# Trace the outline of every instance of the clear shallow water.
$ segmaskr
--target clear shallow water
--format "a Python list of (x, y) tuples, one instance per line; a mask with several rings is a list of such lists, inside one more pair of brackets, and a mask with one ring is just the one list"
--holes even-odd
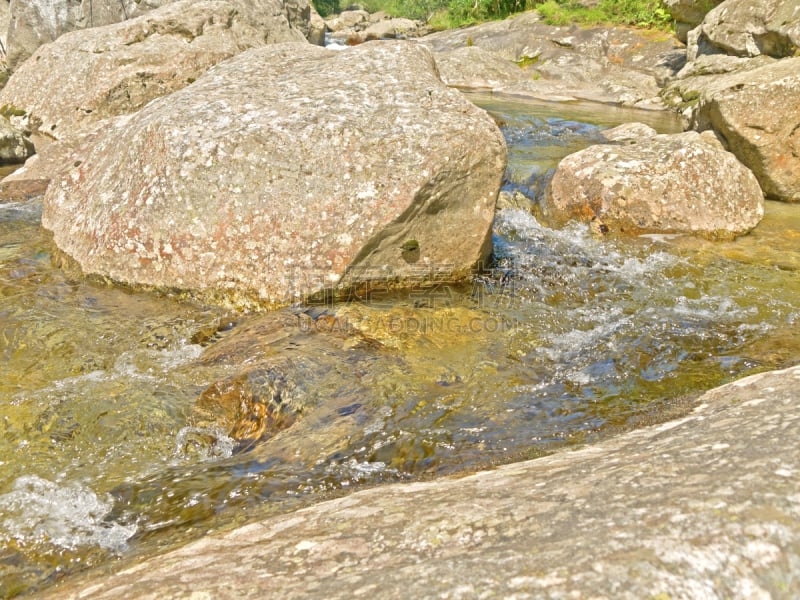
[[(0, 597), (51, 582), (64, 573), (117, 556), (129, 556), (368, 484), (444, 474), (542, 454), (564, 444), (582, 443), (680, 411), (687, 397), (745, 373), (798, 361), (800, 351), (800, 207), (769, 203), (764, 223), (751, 235), (729, 243), (655, 236), (632, 239), (596, 239), (580, 224), (553, 231), (524, 211), (501, 211), (495, 224), (496, 265), (469, 284), (431, 286), (392, 296), (373, 289), (369, 302), (310, 306), (299, 317), (292, 311), (250, 317), (74, 277), (57, 268), (57, 252), (39, 226), (36, 206), (0, 204)], [(600, 128), (657, 116), (594, 106), (595, 114), (572, 108), (477, 97), (503, 124), (511, 151), (507, 188), (534, 191), (560, 156), (593, 142)], [(237, 382), (279, 401), (292, 414), (294, 423), (254, 446), (244, 447), (230, 438), (230, 422), (213, 418), (215, 396), (206, 390), (216, 382)], [(664, 131), (675, 124), (654, 122)]]

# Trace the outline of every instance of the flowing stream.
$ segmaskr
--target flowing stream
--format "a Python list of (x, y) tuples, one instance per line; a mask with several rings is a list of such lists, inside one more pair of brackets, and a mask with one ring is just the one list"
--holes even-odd
[[(493, 464), (538, 456), (565, 445), (583, 443), (684, 412), (698, 393), (740, 376), (797, 362), (800, 347), (800, 207), (769, 202), (764, 222), (751, 234), (733, 242), (711, 242), (683, 236), (645, 236), (631, 239), (595, 238), (584, 224), (551, 230), (526, 210), (503, 209), (495, 222), (495, 263), (466, 285), (443, 281), (398, 294), (377, 287), (339, 302), (324, 301), (265, 315), (237, 316), (172, 295), (145, 293), (61, 271), (50, 236), (41, 227), (37, 204), (0, 204), (0, 598), (47, 586), (68, 573), (117, 558), (128, 558), (367, 485), (475, 470)], [(589, 104), (550, 104), (472, 95), (502, 126), (511, 152), (505, 187), (535, 197), (559, 158), (597, 141), (601, 129), (639, 119), (667, 132), (678, 127), (669, 116)], [(233, 440), (229, 421), (216, 409), (243, 389), (262, 390), (286, 417), (256, 444)]]

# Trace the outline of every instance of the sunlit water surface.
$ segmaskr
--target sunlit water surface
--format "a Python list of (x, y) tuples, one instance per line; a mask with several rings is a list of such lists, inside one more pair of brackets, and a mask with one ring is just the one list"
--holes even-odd
[[(365, 485), (472, 470), (495, 463), (537, 456), (566, 444), (583, 443), (681, 412), (697, 393), (744, 374), (797, 362), (800, 350), (800, 207), (768, 202), (766, 219), (755, 232), (734, 242), (716, 243), (685, 237), (595, 238), (579, 223), (556, 231), (541, 224), (526, 210), (501, 210), (495, 224), (496, 263), (466, 286), (443, 283), (393, 295), (377, 289), (344, 303), (297, 308), (270, 315), (244, 317), (170, 297), (72, 277), (55, 266), (57, 252), (39, 224), (40, 208), (26, 204), (0, 204), (0, 596), (9, 596), (53, 581), (78, 568), (140, 553)], [(665, 132), (676, 128), (665, 116), (592, 105), (551, 105), (475, 95), (503, 127), (511, 151), (506, 186), (535, 197), (559, 158), (598, 140), (599, 130), (631, 120), (646, 120)], [(254, 371), (298, 410), (295, 424), (246, 449), (228, 436), (229, 430), (194, 419), (196, 400), (211, 383)]]

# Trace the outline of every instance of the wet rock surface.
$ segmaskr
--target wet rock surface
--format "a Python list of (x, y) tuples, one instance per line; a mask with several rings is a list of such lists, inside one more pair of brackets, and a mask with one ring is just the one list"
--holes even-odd
[(694, 132), (666, 135), (649, 135), (638, 140), (632, 139), (621, 129), (611, 136), (621, 138), (621, 144), (595, 145), (568, 156), (560, 162), (546, 191), (544, 211), (550, 220), (560, 224), (572, 218), (587, 221), (598, 219), (610, 232), (634, 234), (644, 232), (677, 233), (693, 233), (718, 238), (728, 238), (748, 232), (763, 218), (763, 194), (753, 174), (722, 147), (710, 131), (704, 135)]
[(304, 43), (267, 46), (224, 62), (188, 88), (156, 101), (131, 117), (121, 118), (98, 133), (88, 152), (49, 187), (42, 219), (61, 249), (78, 261), (83, 270), (126, 282), (233, 295), (232, 303), (286, 304), (334, 285), (349, 286), (367, 278), (401, 279), (444, 269), (450, 276), (463, 277), (488, 254), (494, 206), (507, 158), (504, 140), (491, 118), (441, 82), (428, 49), (406, 42), (375, 42), (341, 54)]
[[(351, 327), (345, 327), (334, 312), (323, 309), (301, 311), (281, 311), (266, 314), (241, 327), (232, 322), (223, 324), (222, 330), (235, 328), (234, 334), (217, 341), (219, 331), (211, 332), (207, 339), (198, 341), (206, 347), (199, 360), (202, 365), (227, 365), (233, 374), (209, 385), (196, 400), (189, 421), (196, 435), (229, 438), (236, 444), (236, 451), (246, 450), (290, 427), (318, 403), (316, 385), (326, 373), (339, 371), (355, 360), (351, 349), (380, 347), (380, 342)], [(199, 440), (199, 445), (213, 445), (221, 443), (217, 440)]]
[(234, 592), (245, 599), (271, 593), (287, 597), (351, 598), (363, 593), (381, 597), (495, 595), (521, 597), (559, 597), (788, 598), (800, 595), (800, 499), (798, 481), (800, 474), (800, 366), (752, 376), (703, 394), (693, 412), (677, 420), (635, 431), (592, 446), (461, 478), (375, 488), (200, 540), (180, 549), (100, 577), (91, 573), (63, 584), (44, 597), (79, 598), (90, 594), (93, 598), (210, 597)]
[(0, 105), (7, 105), (17, 112), (25, 112), (30, 126), (55, 139), (63, 139), (93, 126), (101, 119), (134, 112), (151, 100), (185, 87), (214, 65), (247, 49), (270, 43), (305, 40), (308, 29), (309, 8), (303, 0), (298, 0), (299, 6), (279, 0), (259, 0), (255, 2), (240, 0), (182, 0), (168, 4), (137, 18), (106, 26), (70, 32), (39, 48), (33, 57), (18, 67), (0, 94)]

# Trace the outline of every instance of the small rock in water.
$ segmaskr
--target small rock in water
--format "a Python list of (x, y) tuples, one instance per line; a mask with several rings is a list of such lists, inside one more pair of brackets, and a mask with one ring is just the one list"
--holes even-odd
[(239, 450), (245, 449), (262, 440), (292, 425), (299, 413), (299, 407), (294, 398), (294, 385), (278, 368), (258, 368), (251, 371), (214, 383), (203, 392), (197, 401), (191, 420), (195, 426), (216, 427), (226, 432), (227, 436), (239, 443)]

